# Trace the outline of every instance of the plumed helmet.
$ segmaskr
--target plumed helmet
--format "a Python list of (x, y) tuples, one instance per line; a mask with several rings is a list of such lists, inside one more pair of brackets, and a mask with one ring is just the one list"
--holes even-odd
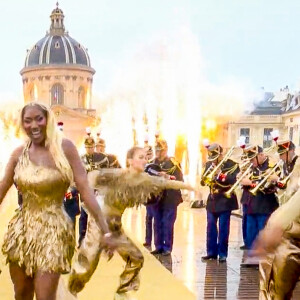
[(256, 157), (258, 154), (263, 152), (263, 148), (261, 146), (257, 145), (251, 145), (247, 147), (244, 150), (244, 152), (248, 159), (252, 159)]
[(284, 141), (277, 142), (277, 151), (280, 155), (281, 154), (288, 152), (289, 150), (293, 150), (295, 149), (295, 145), (292, 141), (288, 140)]
[(208, 152), (208, 161), (212, 161), (218, 158), (221, 153), (222, 155), (223, 149), (218, 143), (214, 143), (208, 146), (210, 147), (207, 148)]
[(164, 150), (168, 148), (168, 146), (166, 140), (161, 139), (157, 141), (155, 146), (155, 150), (158, 151)]

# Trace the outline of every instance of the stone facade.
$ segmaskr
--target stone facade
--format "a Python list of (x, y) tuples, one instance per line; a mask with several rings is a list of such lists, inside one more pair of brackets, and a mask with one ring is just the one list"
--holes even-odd
[(228, 132), (228, 136), (224, 143), (227, 147), (234, 145), (241, 135), (246, 136), (246, 142), (250, 144), (257, 144), (262, 146), (265, 148), (270, 147), (274, 143), (270, 134), (271, 130), (279, 130), (279, 140), (292, 140), (297, 148), (297, 152), (299, 152), (300, 146), (300, 93), (296, 92), (292, 94), (286, 86), (285, 88), (276, 93), (265, 93), (265, 98), (256, 107), (254, 111), (247, 115), (243, 116), (234, 122), (230, 122), (226, 125)]
[(24, 101), (25, 104), (35, 101), (43, 104), (49, 107), (54, 111), (58, 121), (64, 122), (64, 131), (65, 135), (73, 140), (79, 146), (85, 134), (85, 128), (99, 126), (100, 120), (96, 115), (96, 111), (92, 105), (92, 92), (93, 76), (96, 72), (91, 66), (90, 59), (86, 48), (75, 40), (65, 31), (63, 11), (59, 8), (57, 3), (57, 7), (52, 12), (50, 17), (51, 23), (49, 32), (30, 49), (27, 52), (24, 68), (20, 71), (22, 77)]
[(272, 138), (270, 132), (274, 130), (278, 130), (281, 138), (286, 140), (286, 130), (283, 121), (282, 115), (243, 115), (238, 121), (232, 122), (228, 124), (228, 141), (227, 139), (228, 146), (235, 145), (240, 136), (245, 136), (247, 144), (261, 145), (265, 148), (271, 146), (272, 142)]
[(67, 107), (75, 109), (84, 109), (88, 110), (92, 108), (92, 90), (93, 74), (90, 69), (83, 66), (70, 66), (53, 65), (49, 66), (28, 67), (21, 70), (23, 85), (24, 102), (27, 103), (33, 101), (38, 101), (46, 105), (50, 106), (58, 104), (67, 106)]

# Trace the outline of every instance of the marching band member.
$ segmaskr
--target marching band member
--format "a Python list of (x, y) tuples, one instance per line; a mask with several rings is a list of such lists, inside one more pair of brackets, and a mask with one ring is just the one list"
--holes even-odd
[(261, 233), (255, 244), (255, 250), (262, 251), (260, 250), (269, 251), (264, 258), (260, 260), (259, 270), (260, 270), (260, 300), (279, 299), (291, 299), (294, 287), (299, 279), (300, 273), (300, 250), (299, 237), (300, 233), (299, 210), (299, 191), (300, 162), (295, 152), (295, 144), (291, 141), (283, 141), (278, 143), (277, 151), (284, 162), (283, 170), (284, 176), (278, 183), (280, 188), (284, 188), (285, 202), (279, 209), (273, 213), (265, 229)]
[[(88, 173), (93, 170), (98, 170), (101, 168), (108, 168), (109, 166), (109, 161), (107, 157), (104, 153), (95, 153), (94, 149), (95, 147), (95, 141), (93, 137), (91, 136), (91, 132), (90, 128), (87, 128), (86, 131), (87, 134), (84, 141), (86, 152), (81, 158), (87, 172)], [(85, 211), (83, 207), (81, 207), (81, 209), (79, 221), (79, 239), (78, 241), (79, 245), (80, 245), (86, 233), (88, 219), (88, 215)], [(84, 201), (84, 199), (80, 200)]]
[(105, 152), (106, 146), (105, 140), (104, 139), (100, 137), (100, 131), (99, 133), (98, 131), (95, 145), (95, 149), (96, 153), (102, 154), (101, 153), (106, 155), (109, 161), (109, 167), (112, 168), (121, 168), (121, 166), (116, 156), (112, 154), (108, 154)]
[[(118, 237), (119, 244), (116, 250), (120, 255), (126, 264), (124, 270), (120, 276), (120, 283), (116, 293), (115, 298), (127, 299), (131, 292), (138, 290), (140, 285), (139, 274), (144, 262), (143, 254), (135, 244), (126, 235), (122, 227), (121, 218), (126, 208), (132, 207), (136, 207), (146, 202), (152, 194), (157, 195), (164, 189), (176, 189), (186, 188), (191, 189), (190, 186), (180, 181), (168, 180), (163, 177), (153, 176), (149, 176), (144, 170), (147, 162), (144, 148), (138, 147), (132, 147), (127, 153), (127, 160), (128, 168), (124, 169), (103, 169), (98, 171), (94, 171), (89, 174), (90, 185), (98, 191), (98, 200), (103, 210), (108, 225), (112, 232), (112, 235)], [(97, 266), (102, 251), (104, 250), (102, 242), (102, 232), (96, 227), (95, 218), (89, 218), (88, 231), (75, 257), (75, 262), (69, 280), (69, 289), (74, 294), (80, 292), (91, 277)]]
[[(148, 248), (151, 249), (153, 232), (154, 210), (154, 205), (158, 203), (159, 196), (151, 196), (147, 202), (145, 204), (146, 208), (145, 227), (145, 241), (142, 245)], [(161, 168), (157, 165), (153, 164), (153, 152), (152, 147), (148, 145), (148, 141), (147, 143), (145, 142), (144, 148), (146, 152), (146, 155), (147, 163), (145, 167), (145, 172), (146, 172), (151, 175), (158, 176), (161, 171)], [(155, 165), (156, 168), (154, 174), (152, 170)]]
[[(80, 213), (79, 194), (78, 190), (74, 186), (70, 186), (65, 194), (64, 201), (64, 207), (69, 216), (72, 220), (75, 228), (76, 222), (76, 216), (81, 214)], [(63, 132), (64, 128), (64, 123), (61, 121), (57, 123), (57, 125), (58, 129)]]
[[(247, 204), (241, 197), (240, 202), (241, 200), (242, 210), (242, 232), (243, 240), (244, 244), (240, 247), (241, 250), (245, 250), (247, 249), (246, 245), (247, 231), (247, 208)], [(237, 142), (238, 146), (243, 150), (243, 153), (241, 157), (242, 162), (249, 162), (244, 150), (245, 150), (246, 146), (246, 138), (245, 136), (241, 136)], [(241, 167), (241, 173), (242, 173), (246, 170), (242, 170), (242, 168)], [(248, 163), (244, 166), (248, 166), (249, 165)]]
[[(228, 243), (230, 228), (230, 221), (231, 211), (238, 208), (237, 197), (233, 191), (229, 198), (225, 194), (236, 181), (236, 177), (239, 172), (239, 168), (238, 164), (229, 158), (229, 155), (223, 156), (223, 149), (219, 144), (215, 143), (208, 147), (208, 160), (206, 163), (204, 171), (204, 175), (201, 181), (201, 185), (208, 185), (210, 188), (210, 192), (207, 201), (206, 210), (207, 208), (207, 238), (206, 243), (207, 251), (207, 255), (202, 257), (202, 261), (213, 260), (219, 258), (219, 262), (226, 262), (228, 251)], [(217, 223), (219, 219), (219, 228), (217, 228)], [(214, 176), (210, 176), (213, 172)]]
[[(298, 182), (300, 175), (300, 161), (295, 153), (295, 144), (291, 141), (282, 141), (278, 143), (277, 151), (281, 159), (284, 163), (283, 167), (282, 174), (280, 174), (280, 179), (281, 179), (278, 183), (278, 187), (284, 190), (283, 195), (282, 193), (284, 199), (280, 200), (281, 204), (285, 202), (298, 190), (299, 186)], [(293, 171), (293, 177), (291, 175)]]
[[(244, 178), (241, 182), (243, 189), (242, 199), (241, 202), (247, 204), (247, 219), (246, 228), (247, 232), (246, 237), (246, 248), (250, 249), (259, 231), (263, 229), (271, 213), (278, 208), (278, 203), (276, 193), (276, 184), (266, 184), (267, 188), (258, 189), (254, 194), (252, 192), (255, 187), (264, 177), (272, 167), (267, 156), (263, 152), (263, 148), (257, 145), (255, 146), (249, 146), (244, 150), (248, 158), (252, 164), (252, 175), (248, 178)], [(276, 182), (279, 178), (274, 174), (269, 178), (268, 182)]]
[[(174, 232), (174, 226), (177, 216), (177, 208), (180, 203), (183, 202), (181, 192), (180, 190), (170, 189), (165, 189), (158, 202), (154, 207), (154, 239), (155, 249), (150, 253), (155, 254), (160, 254), (164, 256), (169, 256), (171, 253), (173, 248)], [(166, 140), (161, 139), (157, 139), (155, 147), (155, 155), (154, 164), (158, 165), (161, 169), (161, 175), (165, 175), (166, 177), (175, 179), (179, 181), (183, 181), (183, 176), (179, 162), (177, 162), (175, 158), (168, 156), (168, 146)]]

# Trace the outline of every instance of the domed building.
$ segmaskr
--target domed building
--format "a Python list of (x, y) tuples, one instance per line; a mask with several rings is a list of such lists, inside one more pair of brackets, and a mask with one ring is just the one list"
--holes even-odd
[(25, 104), (33, 101), (37, 101), (51, 107), (55, 112), (59, 121), (64, 122), (66, 131), (70, 130), (75, 131), (80, 128), (84, 131), (84, 128), (88, 126), (94, 126), (99, 122), (96, 118), (96, 110), (91, 107), (93, 75), (95, 71), (91, 66), (91, 62), (86, 48), (80, 43), (71, 37), (65, 29), (63, 11), (59, 8), (57, 3), (56, 7), (52, 12), (50, 16), (51, 22), (50, 29), (42, 39), (35, 43), (31, 49), (27, 51), (24, 68), (20, 72), (23, 82), (23, 91)]

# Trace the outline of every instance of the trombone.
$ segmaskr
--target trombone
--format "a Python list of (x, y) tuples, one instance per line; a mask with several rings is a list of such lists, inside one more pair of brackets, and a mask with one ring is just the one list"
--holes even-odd
[(282, 186), (286, 185), (287, 182), (290, 178), (292, 174), (292, 172), (290, 172), (286, 177), (281, 180), (278, 181), (278, 183), (284, 185)]
[[(250, 164), (245, 171), (241, 174), (239, 178), (232, 186), (226, 193), (225, 191), (225, 196), (228, 198), (230, 198), (231, 194), (233, 193), (240, 183), (246, 176), (250, 176), (252, 174), (252, 170), (251, 169), (253, 165), (251, 162)], [(244, 165), (245, 164), (246, 166), (246, 163), (242, 164)], [(248, 161), (247, 164), (249, 163)]]
[(267, 186), (268, 182), (267, 181), (272, 174), (276, 173), (276, 169), (279, 167), (281, 170), (283, 166), (283, 160), (279, 160), (275, 165), (264, 177), (255, 187), (249, 190), (250, 193), (254, 195), (256, 195), (259, 190), (263, 191)]
[(239, 167), (241, 171), (241, 173), (243, 173), (245, 168), (247, 169), (249, 164), (251, 164), (251, 165), (252, 167), (252, 163), (250, 163), (250, 160), (249, 159), (245, 159), (241, 164)]
[(208, 168), (206, 172), (204, 173), (202, 177), (204, 182), (207, 184), (211, 183), (214, 176), (217, 171), (222, 165), (225, 161), (227, 161), (232, 154), (234, 150), (235, 146), (232, 146), (227, 152), (224, 156), (222, 160), (209, 172), (207, 171), (211, 168)]
[(264, 149), (263, 152), (268, 155), (268, 154), (272, 154), (275, 150), (276, 152), (277, 146), (277, 144), (274, 144), (269, 147)]
[(211, 172), (214, 167), (214, 166), (212, 163), (203, 174), (202, 177), (203, 178), (205, 179), (207, 175)]

